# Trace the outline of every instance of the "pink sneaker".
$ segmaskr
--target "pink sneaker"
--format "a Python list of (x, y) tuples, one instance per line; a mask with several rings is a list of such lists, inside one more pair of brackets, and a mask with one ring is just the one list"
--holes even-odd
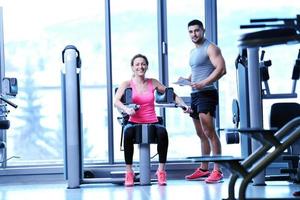
[(199, 179), (201, 180), (202, 178), (202, 181), (204, 177), (208, 177), (210, 174), (211, 173), (207, 170), (203, 170), (199, 168), (197, 168), (194, 173), (191, 174), (186, 176), (185, 177), (186, 180), (199, 180)]
[(222, 172), (218, 170), (213, 170), (208, 178), (205, 179), (205, 182), (208, 183), (218, 183), (222, 182), (223, 176)]
[(125, 175), (125, 183), (124, 183), (126, 187), (129, 187), (134, 185), (134, 173), (132, 172), (127, 172)]
[(162, 185), (166, 185), (166, 181), (167, 183), (166, 179), (167, 175), (165, 171), (161, 171), (157, 170), (156, 173), (157, 178), (158, 180), (158, 184), (162, 186)]

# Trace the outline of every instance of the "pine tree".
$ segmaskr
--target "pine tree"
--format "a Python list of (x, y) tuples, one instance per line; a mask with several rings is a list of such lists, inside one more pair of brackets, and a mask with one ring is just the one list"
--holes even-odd
[[(41, 122), (45, 117), (41, 112), (42, 107), (39, 101), (39, 94), (38, 89), (33, 78), (34, 73), (34, 69), (31, 67), (27, 67), (25, 71), (24, 78), (21, 82), (23, 90), (19, 92), (18, 97), (21, 101), (22, 106), (19, 106), (20, 112), (22, 115), (16, 117), (23, 122), (21, 126), (17, 127), (13, 134), (17, 134), (14, 138), (14, 151), (16, 155), (20, 156), (22, 160), (42, 160), (57, 159), (61, 158), (62, 154), (63, 144), (62, 134), (57, 134), (56, 131), (62, 131), (51, 128), (43, 126)], [(49, 124), (49, 126), (53, 126), (53, 124)]]

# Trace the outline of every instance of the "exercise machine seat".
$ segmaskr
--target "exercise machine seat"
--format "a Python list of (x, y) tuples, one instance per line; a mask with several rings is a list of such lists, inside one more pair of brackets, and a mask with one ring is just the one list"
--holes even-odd
[(241, 35), (240, 40), (239, 38), (240, 44), (239, 46), (247, 48), (248, 47), (262, 47), (274, 45), (284, 44), (294, 42), (300, 42), (300, 36), (294, 28), (274, 28), (276, 29), (271, 29), (259, 31), (248, 33)]

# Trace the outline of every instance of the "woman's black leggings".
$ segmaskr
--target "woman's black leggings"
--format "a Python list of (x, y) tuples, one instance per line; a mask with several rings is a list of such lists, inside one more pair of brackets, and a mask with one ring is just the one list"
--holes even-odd
[[(134, 144), (135, 138), (136, 124), (129, 122), (124, 128), (124, 149), (125, 163), (129, 165), (133, 163)], [(158, 124), (154, 124), (155, 126), (156, 131), (155, 132), (157, 140), (157, 150), (159, 157), (159, 163), (166, 163), (167, 158), (168, 144), (168, 134), (166, 129), (164, 126), (157, 123)]]

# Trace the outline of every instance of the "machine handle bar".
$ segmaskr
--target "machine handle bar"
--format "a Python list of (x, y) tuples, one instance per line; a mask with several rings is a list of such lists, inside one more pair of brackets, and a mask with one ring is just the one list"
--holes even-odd
[(1, 96), (0, 95), (0, 99), (8, 104), (13, 107), (15, 108), (19, 107), (17, 105), (10, 101)]

